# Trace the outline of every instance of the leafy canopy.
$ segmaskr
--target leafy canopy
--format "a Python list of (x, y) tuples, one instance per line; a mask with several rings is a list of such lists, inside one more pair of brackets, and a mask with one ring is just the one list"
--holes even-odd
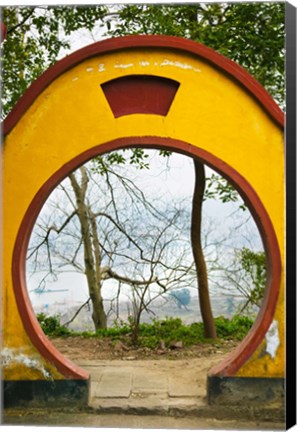
[(285, 2), (249, 3), (202, 3), (182, 5), (129, 5), (121, 9), (119, 16), (119, 23), (114, 30), (108, 31), (110, 36), (120, 36), (128, 34), (150, 34), (171, 35), (188, 38), (206, 45), (238, 63), (245, 68), (261, 83), (280, 105), (284, 106), (284, 99), (285, 23)]
[(285, 50), (284, 46), (285, 34), (285, 2), (249, 3), (208, 3), (186, 4), (157, 4), (81, 6), (43, 6), (29, 7), (11, 6), (2, 8), (3, 20), (7, 28), (7, 37), (3, 44), (2, 59), (2, 117), (6, 116), (26, 89), (44, 70), (57, 61), (61, 53), (70, 51), (70, 36), (79, 29), (86, 29), (90, 31), (101, 29), (101, 38), (120, 36), (131, 34), (159, 34), (183, 37), (203, 43), (235, 61), (248, 70), (268, 91), (284, 109), (284, 72)]
[(2, 118), (7, 115), (30, 84), (50, 66), (56, 62), (62, 50), (70, 50), (70, 44), (68, 36), (78, 29), (84, 28), (92, 30), (103, 18), (108, 9), (101, 6), (87, 7), (67, 6), (51, 7), (47, 6), (27, 7), (10, 7), (2, 7), (2, 19), (7, 29), (7, 37), (3, 43), (2, 58)]
[[(69, 37), (80, 29), (92, 30), (101, 28), (101, 38), (121, 36), (129, 34), (156, 34), (183, 37), (197, 41), (210, 47), (244, 67), (263, 85), (284, 110), (285, 103), (285, 80), (284, 73), (285, 51), (285, 2), (243, 3), (154, 4), (82, 6), (70, 6), (2, 7), (3, 20), (7, 28), (7, 37), (3, 44), (2, 59), (2, 119), (7, 115), (27, 88), (44, 70), (57, 61), (62, 52), (69, 52), (71, 48)], [(215, 187), (218, 176), (208, 179), (209, 183), (205, 198), (219, 198), (224, 202), (237, 200), (238, 196), (232, 186), (225, 180), (220, 180)], [(109, 164), (126, 162), (124, 155), (114, 155), (98, 158), (98, 170), (103, 173)], [(128, 162), (137, 164), (141, 168), (148, 168), (144, 152), (139, 149), (133, 152), (133, 157)]]

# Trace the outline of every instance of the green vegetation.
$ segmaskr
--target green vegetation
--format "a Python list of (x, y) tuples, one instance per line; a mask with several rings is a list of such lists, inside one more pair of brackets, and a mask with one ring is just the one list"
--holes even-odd
[(48, 316), (43, 313), (39, 313), (38, 315), (37, 313), (37, 319), (44, 333), (49, 336), (66, 336), (71, 334), (73, 333), (60, 323), (60, 318), (58, 315), (52, 316)]
[(246, 306), (250, 303), (254, 305), (260, 306), (263, 298), (265, 289), (266, 281), (266, 257), (264, 251), (255, 252), (247, 248), (241, 249), (239, 259), (240, 259), (240, 263), (245, 273), (251, 281), (251, 285), (253, 288), (250, 293)]
[(146, 4), (102, 5), (82, 7), (81, 5), (39, 6), (32, 7), (8, 6), (1, 8), (2, 19), (7, 29), (7, 38), (3, 44), (2, 61), (2, 115), (6, 116), (29, 85), (49, 66), (54, 64), (64, 50), (69, 54), (71, 37), (79, 29), (96, 32), (100, 28), (100, 36), (105, 38), (133, 34), (157, 34), (183, 37), (197, 41), (210, 47), (238, 63), (249, 71), (270, 93), (282, 107), (285, 102), (285, 76), (284, 72), (285, 60), (285, 1), (267, 2), (227, 2), (218, 3), (198, 2), (194, 4)]
[[(163, 340), (167, 348), (172, 341), (182, 341), (184, 346), (190, 346), (198, 343), (209, 342), (211, 341), (204, 338), (204, 330), (202, 322), (196, 322), (189, 325), (183, 324), (181, 318), (173, 318), (169, 317), (164, 320), (153, 320), (151, 324), (145, 323), (141, 323), (138, 341), (139, 346), (153, 349), (157, 348), (161, 340)], [(122, 340), (127, 342), (132, 334), (132, 328), (130, 324), (125, 322), (115, 323), (114, 326), (107, 329), (100, 329), (95, 332), (76, 332), (69, 330), (61, 324), (59, 316), (49, 316), (42, 313), (36, 315), (42, 329), (46, 335), (54, 337), (81, 336), (86, 337), (109, 338), (112, 340)], [(226, 340), (231, 339), (240, 341), (246, 336), (252, 325), (254, 320), (249, 317), (236, 315), (229, 319), (222, 316), (215, 318), (217, 330), (217, 340)]]
[(215, 319), (217, 328), (217, 333), (219, 338), (223, 339), (227, 339), (231, 338), (239, 340), (243, 339), (249, 331), (253, 324), (254, 320), (248, 316), (234, 315), (231, 320), (224, 317), (218, 317)]

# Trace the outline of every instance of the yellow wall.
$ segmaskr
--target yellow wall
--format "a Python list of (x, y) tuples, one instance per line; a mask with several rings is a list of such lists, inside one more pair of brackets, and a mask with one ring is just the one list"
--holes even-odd
[[(8, 362), (4, 367), (4, 378), (9, 379), (37, 379), (42, 370), (51, 368), (31, 344), (21, 322), (15, 300), (11, 278), (12, 253), (18, 230), (27, 209), (38, 190), (59, 168), (82, 152), (99, 144), (119, 138), (133, 136), (155, 136), (179, 139), (206, 150), (226, 162), (243, 176), (257, 192), (273, 223), (284, 263), (284, 149), (282, 131), (273, 122), (256, 101), (232, 80), (205, 62), (193, 56), (164, 49), (138, 49), (103, 55), (85, 61), (63, 74), (44, 90), (5, 139), (3, 182), (4, 188), (3, 222), (4, 258), (4, 276), (3, 315), (4, 323), (3, 348), (11, 351), (12, 358), (22, 354), (39, 362), (39, 370), (23, 362), (21, 367), (15, 362)], [(142, 114), (125, 116), (115, 119), (101, 89), (100, 84), (113, 78), (132, 74), (152, 74), (171, 78), (181, 83), (167, 117)], [(275, 355), (261, 355), (263, 345), (237, 374), (243, 376), (284, 376), (284, 301), (283, 286), (274, 320), (279, 343)], [(50, 373), (56, 377), (61, 375), (52, 367)]]

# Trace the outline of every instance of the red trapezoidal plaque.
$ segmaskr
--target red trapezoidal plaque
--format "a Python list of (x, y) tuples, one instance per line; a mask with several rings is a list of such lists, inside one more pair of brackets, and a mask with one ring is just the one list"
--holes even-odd
[(117, 78), (104, 83), (101, 86), (107, 100), (113, 113), (115, 118), (126, 115), (139, 113), (144, 114), (154, 114), (166, 116), (172, 103), (180, 83), (174, 80), (162, 77), (150, 75), (130, 75), (123, 77)]

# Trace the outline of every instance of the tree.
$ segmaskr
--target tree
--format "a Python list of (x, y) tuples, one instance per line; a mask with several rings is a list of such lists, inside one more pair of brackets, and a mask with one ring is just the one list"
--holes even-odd
[[(284, 75), (285, 55), (284, 35), (285, 27), (285, 3), (281, 2), (219, 3), (206, 3), (193, 4), (159, 5), (150, 4), (136, 5), (126, 5), (120, 8), (118, 17), (113, 29), (108, 30), (108, 34), (112, 36), (121, 36), (127, 34), (151, 34), (170, 35), (188, 38), (204, 44), (236, 62), (245, 68), (261, 83), (280, 105), (284, 108), (285, 90), (285, 79)], [(111, 22), (114, 17), (109, 17)]]
[(76, 213), (80, 223), (81, 233), (81, 240), (84, 246), (84, 267), (93, 308), (92, 316), (96, 331), (98, 328), (106, 328), (107, 324), (106, 320), (106, 316), (103, 305), (103, 301), (101, 291), (102, 279), (107, 271), (101, 264), (101, 254), (96, 221), (96, 217), (87, 201), (86, 193), (89, 181), (89, 177), (85, 166), (80, 167), (81, 179), (81, 183), (79, 184), (74, 173), (70, 173), (69, 177), (75, 197), (76, 209)]
[[(132, 284), (132, 306), (133, 310), (129, 317), (132, 328), (132, 339), (133, 343), (137, 344), (140, 328), (141, 316), (144, 311), (155, 314), (150, 307), (155, 300), (166, 295), (167, 292), (171, 293), (173, 288), (179, 286), (173, 290), (179, 292), (183, 289), (181, 287), (188, 284), (190, 280), (190, 272), (192, 264), (190, 259), (187, 268), (185, 265), (186, 260), (189, 259), (188, 254), (187, 245), (181, 244), (180, 237), (176, 230), (172, 231), (172, 227), (178, 228), (177, 221), (180, 212), (174, 213), (168, 224), (157, 228), (155, 233), (150, 230), (149, 237), (149, 242), (151, 251), (150, 262), (150, 277), (149, 282), (153, 278), (157, 289), (152, 290), (152, 284), (148, 283), (140, 285)], [(158, 277), (158, 269), (161, 259), (166, 269), (162, 278)], [(169, 255), (173, 256), (169, 260)]]
[[(92, 308), (92, 318), (96, 330), (107, 326), (107, 315), (104, 309), (102, 291), (104, 282), (112, 279), (119, 282), (119, 286), (130, 286), (134, 299), (134, 308), (133, 321), (134, 325), (133, 342), (137, 341), (141, 315), (144, 310), (148, 311), (151, 303), (177, 284), (182, 285), (192, 265), (187, 256), (187, 243), (182, 243), (179, 233), (183, 228), (179, 217), (182, 210), (161, 202), (157, 208), (146, 197), (144, 193), (132, 180), (131, 166), (129, 178), (125, 177), (126, 166), (119, 163), (119, 157), (124, 162), (123, 152), (114, 152), (104, 157), (100, 156), (69, 175), (68, 179), (62, 182), (49, 203), (45, 207), (40, 216), (28, 249), (28, 256), (31, 272), (50, 270), (41, 278), (40, 283), (64, 270), (74, 269), (85, 275)], [(139, 167), (135, 149), (130, 152), (130, 161), (137, 171)], [(110, 161), (118, 160), (113, 169)], [(144, 164), (140, 159), (140, 168)]]
[[(82, 29), (87, 29), (90, 33), (90, 40), (112, 36), (120, 36), (128, 34), (152, 34), (171, 35), (188, 38), (203, 43), (235, 61), (248, 70), (268, 91), (283, 108), (285, 101), (285, 84), (284, 72), (285, 52), (284, 41), (285, 19), (285, 2), (252, 3), (201, 3), (181, 5), (151, 4), (131, 5), (127, 4), (111, 6), (102, 5), (85, 7), (77, 6), (42, 6), (28, 7), (10, 6), (1, 8), (3, 21), (7, 29), (7, 36), (3, 44), (2, 61), (2, 103), (3, 117), (5, 117), (26, 89), (41, 73), (58, 59), (63, 51), (66, 55), (72, 49), (70, 36)], [(98, 34), (93, 34), (96, 29)]]
[(243, 305), (241, 305), (239, 313), (246, 311), (250, 308), (253, 312), (256, 308), (260, 308), (264, 294), (266, 279), (266, 264), (265, 253), (262, 251), (254, 251), (246, 247), (245, 247), (235, 251), (233, 262), (230, 267), (224, 270), (224, 280), (229, 284), (234, 287), (242, 294), (245, 299)]
[(201, 241), (202, 206), (205, 186), (205, 171), (203, 163), (199, 162), (198, 160), (194, 160), (195, 176), (195, 184), (192, 205), (191, 241), (193, 253), (197, 274), (198, 285), (199, 301), (202, 318), (204, 325), (204, 329), (205, 337), (216, 339), (216, 329), (211, 307), (208, 283), (207, 269)]
[[(105, 36), (121, 36), (125, 34), (158, 34), (180, 36), (201, 42), (242, 65), (270, 92), (277, 102), (284, 106), (284, 17), (285, 3), (221, 3), (217, 4), (201, 3), (190, 5), (119, 5), (115, 7), (100, 6), (84, 8), (76, 7), (47, 7), (23, 8), (13, 7), (3, 8), (4, 21), (7, 27), (7, 38), (3, 45), (3, 114), (6, 115), (28, 85), (49, 65), (54, 62), (62, 48), (68, 48), (70, 43), (60, 38), (59, 32), (62, 28), (66, 37), (80, 28), (88, 28), (91, 32), (97, 25), (106, 30)], [(207, 273), (200, 243), (200, 239), (201, 213), (203, 197), (199, 192), (205, 186), (196, 182), (193, 201), (192, 230), (192, 246), (198, 275), (201, 306), (207, 337), (215, 337), (215, 328), (211, 312), (207, 282)], [(195, 172), (202, 173), (203, 169), (201, 162), (194, 160)], [(197, 179), (203, 182), (201, 175), (197, 175)], [(218, 198), (227, 199), (221, 193)], [(29, 31), (34, 28), (35, 36)], [(226, 184), (225, 180), (220, 180), (221, 184)]]
[(28, 7), (10, 6), (1, 8), (2, 18), (7, 30), (6, 37), (3, 43), (2, 60), (2, 119), (6, 116), (30, 84), (46, 69), (57, 61), (62, 51), (68, 52), (71, 48), (69, 36), (79, 29), (84, 28), (91, 30), (102, 20), (107, 12), (106, 6), (98, 6), (82, 8), (77, 6), (70, 7), (64, 6), (53, 7), (45, 6)]

